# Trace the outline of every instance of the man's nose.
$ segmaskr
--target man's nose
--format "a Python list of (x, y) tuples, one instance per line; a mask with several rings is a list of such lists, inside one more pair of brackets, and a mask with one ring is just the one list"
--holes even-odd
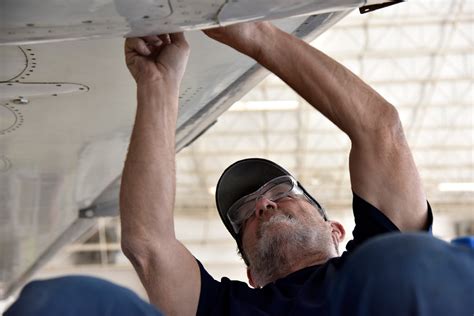
[(256, 203), (256, 213), (257, 217), (263, 217), (267, 210), (275, 210), (277, 207), (276, 203), (272, 201), (265, 197), (261, 196), (262, 197), (257, 198)]

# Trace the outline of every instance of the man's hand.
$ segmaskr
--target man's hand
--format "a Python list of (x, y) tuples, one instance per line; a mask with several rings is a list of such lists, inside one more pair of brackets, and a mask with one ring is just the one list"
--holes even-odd
[(147, 82), (147, 83), (165, 79), (173, 82), (179, 85), (183, 76), (189, 55), (189, 46), (185, 39), (183, 33), (173, 33), (175, 34), (154, 35), (141, 38), (128, 38), (125, 42), (125, 50), (126, 64), (137, 84)]
[(271, 32), (272, 26), (269, 22), (251, 22), (247, 23), (242, 23), (229, 26), (210, 29), (202, 31), (209, 37), (222, 43), (228, 45), (244, 54), (254, 58), (258, 57), (260, 50), (260, 45), (261, 37), (267, 33)]

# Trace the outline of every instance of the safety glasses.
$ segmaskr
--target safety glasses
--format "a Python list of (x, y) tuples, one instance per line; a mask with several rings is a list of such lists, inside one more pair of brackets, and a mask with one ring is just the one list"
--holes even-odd
[(256, 209), (256, 204), (259, 199), (265, 198), (271, 201), (276, 202), (286, 197), (298, 198), (296, 197), (304, 198), (314, 205), (320, 208), (319, 204), (306, 196), (303, 190), (298, 185), (297, 181), (292, 176), (285, 175), (273, 179), (265, 184), (256, 191), (237, 200), (230, 208), (227, 214), (228, 219), (229, 219), (235, 233), (238, 234), (240, 231), (243, 223), (252, 216)]

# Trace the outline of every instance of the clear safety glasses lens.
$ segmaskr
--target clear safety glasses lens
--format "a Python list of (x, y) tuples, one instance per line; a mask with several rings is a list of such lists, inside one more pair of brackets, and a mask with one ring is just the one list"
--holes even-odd
[(295, 179), (290, 176), (281, 176), (270, 181), (265, 184), (256, 191), (243, 197), (237, 201), (231, 206), (227, 215), (233, 228), (235, 233), (239, 232), (243, 222), (250, 217), (254, 213), (257, 200), (263, 197), (269, 200), (274, 201), (293, 194), (296, 195), (302, 195), (303, 193), (298, 187)]

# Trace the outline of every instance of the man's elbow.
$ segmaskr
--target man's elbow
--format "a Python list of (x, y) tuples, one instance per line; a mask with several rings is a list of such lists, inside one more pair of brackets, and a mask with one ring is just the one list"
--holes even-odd
[(154, 261), (158, 260), (161, 253), (159, 249), (162, 249), (160, 240), (153, 239), (141, 237), (132, 236), (125, 234), (122, 231), (121, 247), (124, 254), (129, 260), (137, 271), (146, 271), (149, 266), (152, 265)]
[(383, 112), (380, 122), (381, 123), (377, 130), (378, 132), (376, 136), (383, 140), (388, 140), (394, 144), (405, 144), (406, 140), (399, 114), (396, 108), (392, 104), (387, 104)]
[(400, 117), (397, 108), (388, 102), (384, 102), (379, 108), (379, 109), (376, 113), (376, 119), (373, 123), (375, 129), (384, 132), (398, 132), (402, 127)]
[(122, 236), (121, 245), (122, 251), (123, 253), (137, 270), (143, 269), (146, 265), (147, 259), (147, 252), (144, 246), (139, 244), (139, 242), (131, 240)]
[(405, 142), (405, 137), (399, 114), (396, 108), (388, 102), (383, 102), (376, 113), (372, 113), (372, 119), (361, 122), (360, 127), (356, 132), (356, 139), (363, 142), (369, 141), (371, 143), (375, 143), (380, 145), (384, 143), (389, 143), (393, 144)]
[(152, 235), (142, 235), (138, 236), (122, 231), (121, 247), (124, 254), (129, 260), (137, 271), (146, 271), (149, 267), (154, 265), (162, 259), (166, 253), (168, 251), (173, 247), (175, 239), (165, 238), (161, 238), (160, 236)]

